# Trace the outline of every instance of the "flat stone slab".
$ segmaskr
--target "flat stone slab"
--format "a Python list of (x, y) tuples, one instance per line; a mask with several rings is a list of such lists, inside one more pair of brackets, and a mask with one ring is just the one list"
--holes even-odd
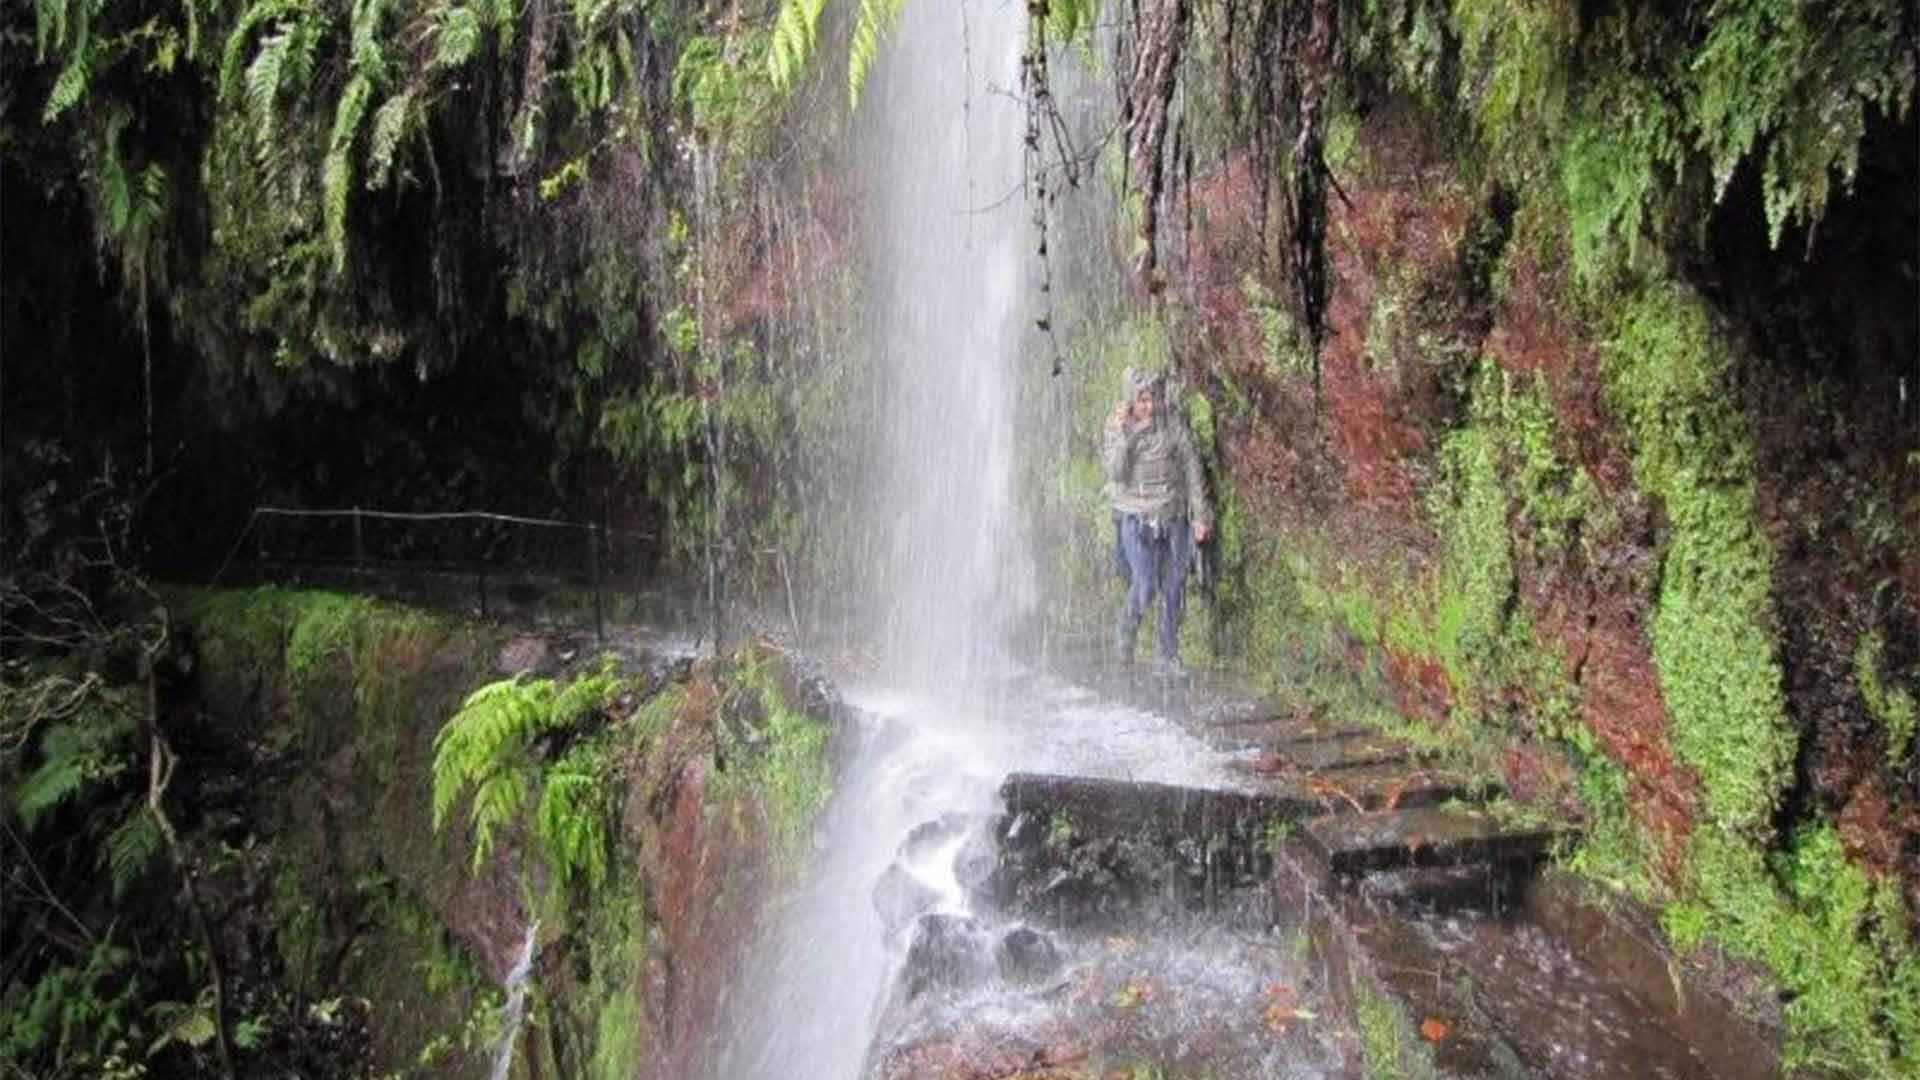
[(981, 895), (991, 907), (1052, 927), (1148, 925), (1176, 912), (1203, 911), (1231, 923), (1267, 924), (1266, 891), (1259, 887), (1272, 876), (1273, 850), (1303, 816), (1322, 812), (1318, 800), (1298, 793), (1255, 793), (1191, 788), (1159, 783), (1015, 773), (1001, 787), (1007, 813), (996, 829), (998, 861)]
[(1486, 814), (1426, 807), (1411, 809), (1318, 818), (1304, 827), (1305, 840), (1335, 874), (1354, 876), (1381, 870), (1499, 860), (1532, 860), (1544, 857), (1551, 845), (1566, 834), (1563, 830), (1541, 827), (1513, 826)]
[(1369, 765), (1314, 774), (1284, 772), (1276, 776), (1268, 776), (1248, 765), (1247, 774), (1264, 778), (1260, 790), (1280, 797), (1317, 802), (1325, 814), (1346, 814), (1434, 806), (1454, 800), (1478, 802), (1500, 793), (1497, 784), (1442, 770), (1410, 769), (1403, 764)]
[(1304, 772), (1351, 769), (1363, 766), (1407, 763), (1432, 757), (1432, 753), (1418, 750), (1405, 741), (1373, 733), (1359, 732), (1282, 743), (1269, 748), (1269, 753), (1282, 764)]
[(1046, 822), (1061, 814), (1077, 834), (1155, 834), (1199, 839), (1219, 834), (1257, 831), (1276, 821), (1292, 821), (1322, 813), (1321, 800), (1300, 788), (1257, 793), (1186, 787), (1160, 783), (1014, 772), (1003, 782), (1000, 793), (1010, 816), (1033, 815)]
[(1365, 729), (1330, 721), (1310, 721), (1268, 718), (1251, 722), (1210, 725), (1195, 729), (1195, 734), (1214, 748), (1228, 750), (1287, 746), (1329, 739), (1356, 739), (1372, 734)]

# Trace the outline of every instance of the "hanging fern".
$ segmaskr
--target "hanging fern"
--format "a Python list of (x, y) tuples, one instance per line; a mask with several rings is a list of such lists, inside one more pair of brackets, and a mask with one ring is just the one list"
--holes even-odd
[(162, 836), (151, 815), (140, 809), (134, 809), (110, 835), (103, 856), (112, 881), (113, 896), (120, 898), (138, 880), (161, 850)]
[(1049, 0), (1047, 35), (1055, 42), (1062, 45), (1070, 44), (1081, 30), (1091, 28), (1099, 14), (1100, 0)]
[(352, 152), (356, 136), (373, 90), (372, 79), (362, 73), (351, 78), (336, 107), (334, 125), (322, 171), (324, 232), (335, 273), (344, 270), (346, 247), (346, 221), (353, 168)]
[(825, 6), (825, 0), (783, 0), (774, 25), (768, 55), (769, 73), (776, 88), (783, 90), (790, 88), (810, 59), (814, 48), (818, 22)]
[(76, 48), (56, 80), (43, 112), (42, 121), (50, 124), (82, 98), (91, 80), (91, 54), (83, 48)]
[(491, 853), (496, 830), (516, 822), (536, 788), (542, 793), (533, 829), (550, 864), (565, 881), (578, 872), (597, 883), (605, 868), (605, 806), (599, 801), (600, 770), (585, 768), (587, 759), (580, 747), (546, 769), (535, 759), (534, 742), (542, 735), (576, 728), (584, 718), (601, 709), (623, 685), (609, 667), (559, 689), (552, 679), (499, 681), (476, 690), (435, 739), (433, 826), (440, 829), (462, 794), (472, 788), (469, 816), (475, 846), (473, 867), (477, 870)]
[(375, 113), (369, 142), (366, 185), (370, 190), (383, 188), (388, 184), (394, 158), (400, 144), (417, 123), (416, 94), (411, 88), (388, 99)]
[(42, 115), (43, 122), (51, 123), (79, 102), (85, 95), (99, 60), (96, 51), (104, 51), (93, 34), (93, 24), (102, 0), (37, 0), (35, 7), (37, 49), (40, 60), (46, 60), (50, 52), (66, 50), (66, 59), (50, 93)]
[(564, 881), (583, 877), (589, 886), (596, 886), (606, 877), (609, 847), (607, 824), (610, 809), (601, 764), (591, 747), (580, 747), (545, 772), (535, 830), (549, 863)]
[(463, 5), (453, 5), (441, 9), (436, 20), (434, 66), (444, 68), (459, 67), (472, 58), (478, 51), (482, 35), (481, 19), (473, 8)]
[(864, 83), (881, 41), (886, 33), (899, 18), (904, 8), (904, 0), (860, 0), (851, 41), (848, 72), (849, 107), (857, 108)]
[(116, 780), (128, 770), (130, 760), (124, 744), (134, 731), (131, 715), (112, 707), (100, 710), (85, 710), (74, 719), (47, 729), (40, 744), (40, 764), (22, 780), (13, 796), (14, 809), (29, 831), (37, 827), (53, 810), (81, 793)]
[(276, 115), (275, 109), (289, 56), (293, 50), (297, 27), (293, 24), (284, 24), (264, 39), (258, 52), (246, 69), (245, 88), (247, 111), (253, 119), (256, 142), (263, 145), (271, 141)]
[(286, 14), (292, 7), (286, 0), (263, 0), (245, 9), (229, 34), (224, 45), (218, 83), (218, 96), (223, 101), (231, 99), (241, 88), (240, 78), (247, 46), (254, 31)]

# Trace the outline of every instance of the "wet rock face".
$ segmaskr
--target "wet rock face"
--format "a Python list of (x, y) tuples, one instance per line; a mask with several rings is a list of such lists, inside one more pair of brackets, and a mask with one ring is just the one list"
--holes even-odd
[(967, 895), (970, 903), (981, 906), (992, 898), (995, 878), (1001, 862), (989, 825), (973, 830), (954, 857), (953, 868), (957, 882)]
[(902, 977), (907, 999), (912, 999), (931, 989), (959, 989), (978, 985), (992, 976), (996, 966), (979, 926), (972, 918), (942, 913), (923, 914), (915, 923)]
[(886, 935), (890, 938), (911, 922), (937, 905), (940, 895), (899, 864), (894, 862), (880, 877), (875, 885), (872, 896), (874, 907), (884, 926)]
[(996, 950), (996, 958), (1001, 979), (1013, 983), (1033, 983), (1049, 977), (1061, 967), (1060, 951), (1049, 937), (1031, 928), (1019, 927), (1008, 932), (1002, 937)]
[(1010, 813), (994, 834), (997, 847), (970, 867), (987, 871), (982, 888), (994, 908), (1055, 927), (1090, 928), (1156, 921), (1199, 910), (1237, 918), (1243, 905), (1258, 906), (1257, 889), (1272, 865), (1263, 837), (1270, 822), (1298, 812), (1290, 801), (1217, 791), (1202, 791), (1155, 783), (1015, 774), (1001, 788)]
[(500, 650), (495, 661), (495, 671), (507, 675), (515, 675), (544, 672), (552, 667), (552, 651), (546, 639), (530, 635), (519, 635), (507, 642)]
[(958, 813), (948, 813), (938, 818), (924, 822), (911, 830), (900, 848), (899, 854), (902, 859), (917, 860), (931, 857), (936, 851), (966, 830), (971, 823), (971, 819), (966, 815)]

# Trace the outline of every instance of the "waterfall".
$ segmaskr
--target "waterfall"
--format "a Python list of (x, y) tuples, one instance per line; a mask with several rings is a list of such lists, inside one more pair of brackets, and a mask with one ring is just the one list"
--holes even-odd
[(1016, 98), (1026, 10), (1006, 0), (910, 4), (864, 99), (859, 158), (871, 193), (864, 252), (871, 302), (868, 335), (884, 372), (872, 483), (889, 517), (873, 524), (884, 546), (877, 595), (870, 597), (894, 680), (949, 695), (961, 692), (997, 663), (1012, 621), (1033, 603), (1035, 572), (1016, 498), (1016, 414), (1021, 375), (1044, 367), (1020, 354), (1035, 343), (1027, 312), (1034, 300), (1032, 216), (1022, 196), (1024, 111)]
[[(867, 301), (862, 332), (881, 359), (879, 385), (846, 408), (872, 408), (865, 452), (871, 503), (882, 509), (863, 540), (877, 557), (863, 608), (886, 661), (879, 687), (849, 693), (862, 725), (837, 771), (835, 796), (816, 831), (823, 848), (803, 885), (778, 913), (730, 997), (725, 1041), (706, 1073), (726, 1080), (850, 1079), (859, 1075), (903, 952), (876, 915), (873, 889), (911, 829), (946, 814), (988, 814), (1015, 755), (976, 688), (1005, 663), (1009, 631), (1035, 595), (1033, 560), (1016, 500), (1017, 417), (1023, 372), (1046, 376), (1045, 363), (1021, 355), (1032, 336), (1034, 236), (1023, 190), (1024, 109), (1017, 96), (1026, 8), (1010, 0), (927, 0), (908, 4), (872, 72), (855, 121), (859, 175), (850, 179), (866, 192), (861, 252)], [(964, 905), (949, 882), (933, 881), (949, 911)]]
[(518, 1034), (524, 1021), (526, 992), (537, 940), (539, 921), (535, 919), (529, 923), (516, 963), (509, 973), (506, 984), (507, 1000), (503, 1009), (501, 1034), (493, 1056), (493, 1064), (490, 1074), (491, 1080), (506, 1080), (510, 1070)]

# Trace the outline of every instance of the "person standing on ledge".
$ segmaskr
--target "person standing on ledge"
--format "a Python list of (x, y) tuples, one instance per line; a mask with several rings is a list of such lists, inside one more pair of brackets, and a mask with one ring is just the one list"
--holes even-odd
[(1103, 459), (1116, 528), (1119, 564), (1129, 585), (1114, 643), (1116, 657), (1123, 665), (1132, 661), (1138, 627), (1157, 590), (1162, 600), (1155, 657), (1165, 673), (1183, 673), (1177, 645), (1188, 566), (1193, 547), (1208, 540), (1213, 522), (1202, 467), (1188, 424), (1168, 400), (1166, 375), (1127, 369), (1123, 376), (1123, 397), (1107, 420), (1103, 442)]

